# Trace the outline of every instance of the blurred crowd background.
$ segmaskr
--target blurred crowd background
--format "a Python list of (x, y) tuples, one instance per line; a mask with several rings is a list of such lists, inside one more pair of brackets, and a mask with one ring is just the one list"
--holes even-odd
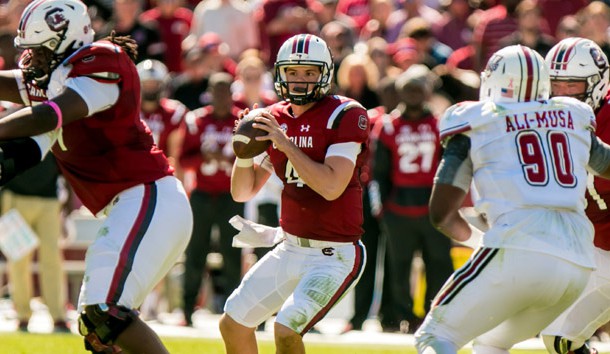
[[(270, 105), (278, 100), (273, 84), (275, 54), (284, 41), (297, 33), (312, 33), (324, 39), (330, 47), (335, 67), (333, 92), (356, 99), (368, 109), (372, 125), (382, 121), (399, 107), (399, 115), (416, 122), (430, 116), (439, 118), (447, 107), (462, 100), (478, 100), (479, 74), (490, 55), (500, 48), (515, 44), (525, 45), (545, 56), (552, 46), (565, 37), (578, 36), (592, 39), (610, 57), (610, 1), (568, 0), (128, 0), (86, 0), (98, 40), (116, 31), (117, 35), (130, 35), (139, 44), (138, 67), (142, 82), (142, 113), (159, 147), (165, 151), (190, 194), (195, 220), (193, 238), (183, 260), (146, 302), (142, 310), (144, 318), (153, 319), (162, 311), (183, 312), (185, 325), (193, 325), (192, 315), (201, 308), (219, 314), (226, 298), (239, 283), (240, 276), (267, 250), (244, 251), (230, 247), (235, 231), (227, 224), (231, 215), (240, 214), (268, 225), (276, 226), (281, 182), (274, 180), (248, 205), (233, 202), (229, 193), (229, 179), (233, 158), (229, 138), (218, 129), (202, 129), (198, 122), (211, 115), (231, 123), (243, 108)], [(356, 290), (354, 312), (344, 331), (361, 329), (366, 318), (377, 317), (384, 331), (414, 332), (437, 289), (470, 252), (440, 240), (438, 244), (422, 241), (429, 238), (425, 230), (415, 243), (396, 242), (395, 238), (409, 238), (411, 229), (400, 222), (427, 223), (426, 203), (422, 210), (385, 212), (397, 190), (408, 194), (410, 189), (392, 180), (392, 174), (371, 163), (362, 173), (367, 217), (363, 239), (369, 251), (367, 270)], [(21, 198), (28, 203), (20, 211), (41, 240), (38, 252), (15, 262), (2, 262), (2, 296), (14, 299), (18, 329), (28, 331), (29, 298), (41, 295), (59, 331), (70, 324), (64, 309), (75, 306), (75, 291), (65, 283), (66, 272), (78, 273), (72, 262), (83, 261), (84, 248), (70, 247), (70, 221), (84, 220), (88, 217), (50, 160), (40, 170), (22, 176), (2, 190), (2, 212), (19, 208)], [(13, 45), (20, 15), (29, 0), (0, 1), (0, 69), (17, 69), (20, 54)], [(372, 147), (385, 145), (377, 140), (384, 129), (374, 129)], [(385, 143), (388, 156), (404, 153)], [(46, 206), (33, 214), (32, 206), (50, 202), (53, 208)], [(434, 170), (428, 172), (424, 185), (431, 187)], [(15, 105), (2, 103), (4, 112), (11, 112)], [(403, 200), (423, 199), (419, 196), (402, 195)], [(427, 293), (425, 283), (434, 285)]]

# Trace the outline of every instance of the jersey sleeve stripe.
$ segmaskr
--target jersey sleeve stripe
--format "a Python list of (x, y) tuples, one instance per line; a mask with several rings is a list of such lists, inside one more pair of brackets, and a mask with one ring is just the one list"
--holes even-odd
[(335, 129), (339, 126), (341, 119), (345, 113), (350, 109), (355, 107), (359, 107), (364, 109), (362, 105), (354, 101), (348, 101), (339, 105), (332, 113), (327, 123), (327, 129)]
[(468, 131), (472, 129), (472, 128), (468, 122), (466, 122), (459, 125), (441, 130), (439, 134), (440, 138), (441, 141), (448, 137)]

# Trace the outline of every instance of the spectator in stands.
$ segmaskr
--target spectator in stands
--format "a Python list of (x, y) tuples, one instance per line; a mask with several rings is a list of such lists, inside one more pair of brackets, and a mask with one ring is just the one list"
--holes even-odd
[(474, 68), (476, 72), (480, 72), (491, 56), (495, 52), (500, 48), (498, 44), (502, 38), (516, 31), (518, 27), (516, 15), (516, 7), (522, 0), (501, 0), (499, 4), (483, 12), (480, 17), (474, 30), (473, 43), (475, 49)]
[(386, 39), (389, 43), (395, 42), (398, 39), (404, 24), (410, 19), (418, 17), (423, 18), (429, 25), (441, 21), (442, 17), (438, 11), (424, 4), (422, 0), (399, 0), (402, 6), (396, 10), (389, 16), (387, 25), (388, 31)]
[(610, 44), (608, 41), (608, 29), (610, 25), (610, 7), (605, 3), (601, 1), (593, 1), (580, 11), (577, 15), (580, 27), (580, 36), (594, 41), (602, 50), (607, 57), (610, 57)]
[(165, 45), (162, 40), (158, 29), (149, 26), (142, 23), (138, 18), (143, 8), (143, 0), (115, 0), (113, 4), (113, 16), (106, 26), (96, 33), (96, 39), (107, 37), (114, 30), (117, 36), (124, 36), (128, 35), (135, 40), (138, 45), (138, 52), (136, 61), (139, 62), (148, 59), (154, 59), (162, 61), (166, 50)]
[(401, 72), (406, 71), (411, 65), (424, 62), (425, 55), (426, 53), (422, 52), (418, 52), (415, 40), (411, 38), (403, 38), (389, 45), (387, 50), (392, 59), (392, 64), (399, 68)]
[(313, 12), (310, 10), (306, 0), (262, 0), (261, 4), (255, 12), (255, 20), (259, 28), (259, 38), (262, 52), (262, 56), (267, 65), (271, 64), (275, 62), (277, 53), (282, 43), (294, 35), (309, 32), (308, 24), (315, 19)]
[(310, 7), (315, 16), (316, 30), (318, 34), (326, 24), (332, 21), (337, 21), (350, 28), (355, 34), (357, 30), (356, 22), (350, 17), (342, 13), (337, 11), (338, 0), (311, 0)]
[[(574, 15), (589, 4), (590, 0), (572, 0), (568, 1), (562, 0), (537, 0), (537, 2), (545, 19), (548, 24), (550, 34), (554, 35), (557, 31), (562, 18), (569, 15)], [(561, 40), (557, 38), (558, 41)]]
[(259, 107), (264, 107), (277, 102), (278, 98), (273, 88), (273, 78), (270, 72), (267, 71), (264, 62), (257, 56), (246, 56), (237, 64), (236, 75), (236, 79), (232, 85), (233, 99), (238, 107), (242, 109), (248, 108), (252, 109), (256, 103)]
[[(474, 45), (471, 43), (463, 47), (456, 49), (449, 57), (445, 65), (440, 65), (434, 68), (434, 72), (439, 76), (442, 81), (442, 91), (455, 103), (467, 100), (477, 100), (479, 96), (480, 77), (480, 73), (475, 70), (475, 59), (476, 51)], [(471, 28), (474, 28), (478, 19), (479, 12), (474, 12), (469, 16), (468, 23)]]
[(182, 66), (181, 43), (189, 33), (193, 14), (191, 10), (182, 6), (182, 0), (153, 0), (154, 7), (151, 9), (142, 13), (139, 18), (141, 22), (150, 25), (158, 30), (165, 49), (163, 54), (164, 56), (164, 62), (171, 73), (179, 73), (183, 70)]
[(447, 59), (452, 53), (452, 49), (448, 46), (438, 41), (434, 36), (431, 26), (427, 21), (420, 17), (416, 17), (408, 20), (403, 26), (399, 35), (399, 39), (405, 38), (409, 38), (413, 39), (417, 51), (422, 57), (420, 63), (424, 64), (431, 69), (440, 64), (446, 63)]
[[(60, 214), (62, 205), (58, 197), (59, 179), (59, 171), (53, 156), (49, 154), (42, 162), (11, 181), (4, 187), (1, 193), (1, 209), (3, 215), (12, 209), (16, 209), (38, 237), (39, 245), (37, 252), (38, 270), (38, 278), (42, 299), (47, 306), (52, 319), (54, 332), (71, 332), (66, 322), (67, 286), (66, 277), (63, 267), (63, 257), (60, 243), (62, 226)], [(29, 254), (16, 261), (8, 261), (9, 269), (10, 293), (17, 316), (19, 331), (27, 332), (29, 320), (32, 314), (30, 302), (34, 294), (33, 281), (33, 254)]]
[(228, 57), (228, 47), (217, 34), (209, 32), (202, 36), (194, 43), (190, 43), (190, 36), (183, 44), (183, 51), (185, 59), (185, 72), (174, 79), (172, 85), (173, 89), (173, 93), (172, 97), (185, 105), (190, 111), (204, 106), (210, 104), (210, 99), (208, 89), (208, 80), (211, 74), (218, 72), (226, 72), (234, 76), (236, 64), (232, 59)]
[(338, 93), (344, 96), (352, 98), (358, 101), (367, 109), (371, 109), (379, 106), (379, 99), (375, 90), (379, 80), (379, 73), (375, 65), (366, 53), (360, 54), (352, 53), (344, 58), (342, 64), (337, 73)]
[[(337, 75), (339, 69), (344, 58), (353, 52), (356, 39), (354, 33), (351, 28), (348, 27), (342, 23), (337, 21), (332, 21), (328, 23), (321, 29), (320, 36), (327, 44), (330, 50), (334, 64), (335, 76)], [(336, 77), (335, 77), (334, 81), (336, 84)]]
[(201, 1), (195, 8), (191, 33), (196, 39), (207, 33), (212, 32), (217, 34), (229, 47), (228, 55), (234, 60), (238, 60), (240, 54), (246, 50), (260, 47), (260, 41), (258, 31), (252, 11), (243, 0), (209, 0), (207, 1)]
[(167, 67), (161, 62), (154, 60), (145, 60), (137, 65), (141, 86), (141, 108), (140, 117), (144, 120), (151, 131), (156, 144), (165, 154), (175, 170), (175, 175), (182, 181), (184, 181), (183, 174), (178, 162), (180, 146), (183, 132), (178, 128), (184, 124), (184, 117), (188, 111), (184, 105), (178, 101), (167, 98), (167, 87), (170, 77)]
[(392, 59), (389, 53), (390, 47), (384, 39), (380, 37), (373, 37), (366, 41), (366, 46), (368, 55), (376, 66), (378, 70), (381, 79), (388, 76), (393, 77), (398, 76), (402, 71), (397, 67), (392, 64)]
[(579, 36), (580, 30), (580, 26), (577, 17), (574, 15), (567, 15), (562, 18), (559, 22), (555, 34), (555, 38), (557, 42), (558, 42), (569, 37), (574, 37)]
[(360, 40), (366, 41), (366, 40), (377, 37), (385, 38), (387, 34), (386, 24), (390, 15), (394, 10), (394, 3), (390, 0), (372, 0), (370, 4), (370, 19), (368, 20), (360, 31), (359, 36)]
[(518, 25), (517, 30), (506, 37), (502, 38), (499, 42), (499, 47), (506, 47), (512, 45), (520, 44), (533, 49), (543, 56), (545, 56), (555, 43), (555, 39), (551, 35), (544, 33), (544, 27), (546, 27), (546, 22), (539, 6), (535, 0), (523, 0), (516, 8), (517, 21)]
[(350, 17), (354, 22), (356, 26), (355, 31), (359, 33), (370, 18), (370, 2), (374, 0), (339, 0), (337, 7), (337, 11)]
[(192, 327), (192, 319), (201, 285), (206, 262), (207, 254), (213, 251), (211, 235), (214, 225), (219, 229), (219, 243), (218, 247), (223, 259), (222, 276), (215, 278), (223, 283), (214, 285), (223, 291), (214, 300), (212, 307), (213, 311), (221, 312), (226, 298), (239, 285), (241, 274), (241, 249), (232, 247), (232, 241), (235, 231), (227, 221), (234, 215), (243, 215), (244, 208), (243, 203), (234, 202), (230, 194), (231, 171), (235, 157), (231, 143), (232, 131), (240, 109), (233, 104), (230, 88), (233, 78), (228, 73), (215, 73), (210, 76), (209, 89), (212, 104), (190, 112), (186, 118), (186, 130), (180, 158), (180, 162), (184, 169), (196, 170), (197, 180), (195, 188), (191, 193), (190, 200), (194, 218), (193, 233), (186, 251), (183, 291), (184, 316), (187, 325)]
[(441, 3), (445, 10), (442, 14), (442, 18), (439, 22), (432, 23), (432, 30), (437, 40), (455, 50), (464, 46), (471, 42), (472, 33), (472, 29), (468, 24), (468, 18), (473, 11), (473, 8), (469, 6), (468, 0), (443, 0)]
[(396, 88), (401, 101), (397, 108), (389, 113), (389, 117), (375, 127), (374, 136), (378, 136), (375, 147), (373, 180), (379, 185), (379, 201), (370, 200), (372, 204), (380, 203), (383, 207), (382, 221), (388, 236), (388, 251), (394, 312), (401, 321), (400, 330), (413, 333), (422, 320), (413, 313), (413, 303), (410, 284), (411, 265), (416, 251), (421, 251), (426, 270), (426, 280), (425, 311), (429, 310), (433, 298), (454, 269), (450, 255), (451, 241), (432, 226), (428, 214), (428, 202), (432, 189), (433, 180), (441, 155), (441, 150), (438, 134), (437, 119), (426, 106), (433, 93), (432, 73), (425, 65), (417, 64), (412, 66), (396, 79)]

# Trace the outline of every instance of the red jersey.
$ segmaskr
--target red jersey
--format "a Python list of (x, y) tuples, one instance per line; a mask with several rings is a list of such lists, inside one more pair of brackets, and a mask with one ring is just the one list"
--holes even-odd
[(175, 10), (172, 17), (163, 17), (158, 8), (153, 8), (141, 14), (140, 18), (142, 22), (150, 22), (155, 23), (158, 30), (165, 45), (164, 61), (167, 67), (170, 72), (179, 73), (183, 71), (182, 64), (182, 50), (181, 45), (183, 40), (188, 36), (192, 21), (193, 14), (191, 10), (186, 8), (181, 7)]
[[(360, 179), (363, 186), (368, 186), (372, 179), (373, 154), (372, 151), (369, 151), (369, 155), (367, 159), (367, 163), (361, 168), (360, 173)], [(385, 107), (381, 106), (376, 106), (378, 107), (366, 110), (369, 118), (369, 124), (371, 131), (374, 131), (375, 124), (382, 121), (380, 120), (385, 113)]]
[(334, 144), (350, 142), (360, 143), (363, 149), (358, 156), (352, 177), (346, 189), (340, 197), (330, 202), (307, 186), (299, 177), (296, 171), (284, 153), (271, 147), (267, 150), (277, 176), (283, 181), (284, 187), (282, 192), (280, 225), (286, 232), (305, 238), (338, 242), (352, 242), (358, 240), (363, 232), (362, 188), (359, 179), (359, 169), (365, 165), (368, 148), (369, 124), (366, 110), (354, 100), (340, 96), (327, 96), (296, 119), (292, 115), (289, 110), (290, 104), (283, 101), (268, 107), (288, 136), (304, 153), (316, 162), (323, 163), (329, 147)]
[[(594, 177), (593, 185), (589, 182), (587, 188), (586, 198), (587, 202), (586, 214), (593, 223), (595, 230), (594, 243), (596, 247), (610, 251), (610, 213), (608, 209), (610, 206), (610, 181), (599, 177)], [(596, 129), (596, 134), (603, 142), (610, 143), (610, 93), (608, 95), (597, 112), (596, 117), (597, 128)]]
[[(96, 214), (109, 204), (117, 194), (131, 187), (156, 180), (174, 173), (162, 151), (154, 145), (151, 132), (139, 117), (140, 105), (140, 84), (138, 74), (134, 63), (120, 47), (105, 41), (99, 41), (83, 48), (68, 58), (63, 65), (73, 65), (68, 77), (86, 76), (102, 82), (118, 84), (120, 92), (117, 102), (107, 109), (63, 126), (59, 139), (52, 149), (63, 174), (68, 181), (83, 204), (92, 212)], [(102, 73), (110, 73), (113, 75), (99, 75)]]
[(196, 171), (197, 179), (195, 189), (211, 194), (222, 194), (230, 192), (232, 166), (235, 158), (231, 143), (234, 125), (240, 110), (234, 106), (229, 117), (220, 118), (214, 115), (214, 107), (210, 105), (195, 110), (188, 114), (186, 120), (186, 130), (179, 162), (183, 168)]
[(389, 170), (388, 181), (390, 185), (388, 198), (384, 203), (384, 208), (400, 215), (420, 216), (428, 214), (428, 201), (430, 192), (433, 185), (433, 180), (441, 158), (442, 150), (440, 144), (438, 125), (437, 120), (431, 113), (417, 120), (409, 120), (401, 116), (396, 110), (383, 117), (381, 122), (375, 125), (374, 135), (377, 140), (378, 148), (384, 148), (389, 154)]
[(140, 112), (140, 117), (147, 125), (151, 131), (155, 142), (159, 148), (167, 154), (167, 141), (170, 133), (177, 129), (183, 121), (188, 109), (181, 103), (179, 101), (166, 98), (161, 98), (160, 103), (156, 111), (150, 113)]

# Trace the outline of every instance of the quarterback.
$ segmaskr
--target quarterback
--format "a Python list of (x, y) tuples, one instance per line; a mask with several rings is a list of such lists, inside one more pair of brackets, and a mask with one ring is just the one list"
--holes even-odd
[(275, 89), (284, 100), (268, 107), (269, 112), (256, 119), (255, 127), (265, 130), (269, 134), (258, 138), (273, 141), (272, 146), (255, 161), (237, 159), (232, 170), (231, 191), (234, 200), (243, 201), (251, 199), (262, 187), (273, 170), (283, 183), (280, 223), (283, 241), (259, 261), (246, 275), (238, 289), (227, 300), (220, 327), (227, 351), (231, 354), (257, 353), (255, 328), (277, 311), (277, 316), (274, 330), (277, 353), (305, 353), (302, 338), (359, 280), (365, 265), (365, 251), (360, 239), (363, 230), (362, 189), (358, 177), (358, 170), (364, 165), (368, 146), (369, 125), (366, 111), (358, 102), (345, 97), (328, 95), (333, 75), (333, 63), (329, 49), (323, 40), (313, 35), (303, 34), (291, 37), (280, 48), (275, 65)]
[(136, 52), (135, 42), (128, 38), (112, 36), (93, 43), (93, 32), (86, 6), (78, 0), (36, 0), (28, 5), (22, 14), (15, 43), (23, 52), (18, 70), (0, 71), (0, 99), (25, 104), (24, 108), (0, 120), (1, 175), (0, 184), (37, 162), (51, 149), (62, 172), (83, 204), (94, 214), (107, 217), (87, 252), (85, 273), (79, 299), (79, 331), (84, 336), (86, 349), (96, 353), (168, 353), (157, 335), (139, 318), (136, 310), (153, 287), (162, 279), (185, 249), (191, 233), (192, 218), (186, 194), (163, 153), (154, 144), (150, 130), (140, 119), (140, 84), (136, 67), (132, 59)]
[[(436, 296), (432, 309), (416, 333), (416, 346), (419, 353), (455, 353), (472, 339), (475, 353), (507, 353), (514, 344), (535, 336), (578, 298), (595, 266), (593, 240), (593, 227), (585, 214), (585, 194), (588, 170), (610, 179), (610, 147), (594, 136), (595, 116), (590, 106), (571, 97), (549, 98), (550, 88), (549, 70), (541, 55), (527, 47), (511, 46), (502, 49), (492, 56), (481, 76), (480, 101), (459, 103), (447, 110), (440, 123), (440, 135), (446, 147), (436, 179), (430, 202), (431, 221), (447, 236), (476, 248), (468, 262), (453, 274)], [(474, 207), (485, 216), (491, 228), (484, 234), (469, 223), (457, 212), (472, 182), (479, 197)]]

